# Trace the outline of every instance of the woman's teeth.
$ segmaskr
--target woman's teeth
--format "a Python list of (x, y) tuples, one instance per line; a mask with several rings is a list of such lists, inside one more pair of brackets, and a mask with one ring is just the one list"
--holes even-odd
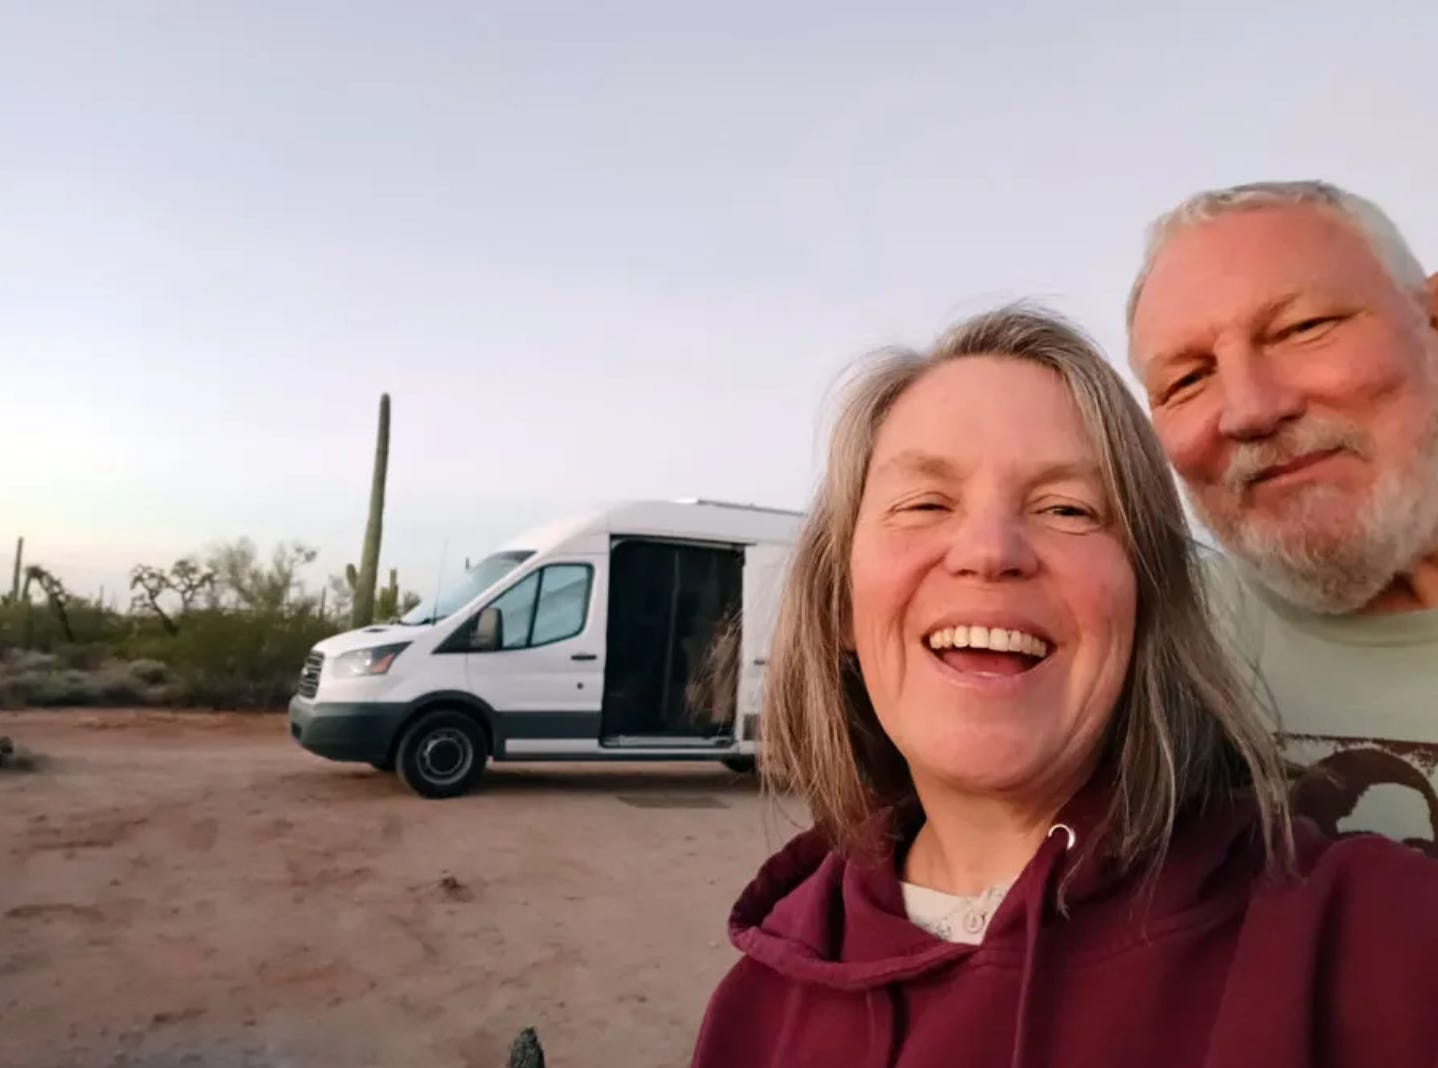
[(928, 636), (927, 641), (931, 649), (936, 650), (968, 648), (975, 649), (985, 649), (998, 652), (1014, 652), (1040, 658), (1048, 654), (1048, 644), (1040, 638), (1021, 631), (981, 626), (957, 626), (937, 629)]

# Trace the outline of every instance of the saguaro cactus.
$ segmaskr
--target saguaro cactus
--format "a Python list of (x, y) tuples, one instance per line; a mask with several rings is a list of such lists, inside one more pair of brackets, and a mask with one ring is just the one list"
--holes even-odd
[(382, 621), (388, 621), (399, 615), (400, 601), (400, 595), (397, 576), (397, 569), (391, 568), (389, 572), (389, 578), (388, 585), (377, 591), (376, 600), (376, 618)]
[(355, 588), (352, 619), (353, 627), (368, 626), (374, 622), (375, 598), (381, 542), (389, 444), (390, 414), (390, 396), (386, 393), (381, 396), (368, 521)]
[(24, 537), (20, 536), (17, 540), (13, 566), (12, 589), (10, 599), (12, 603), (19, 603), (21, 592), (22, 567), (24, 543)]

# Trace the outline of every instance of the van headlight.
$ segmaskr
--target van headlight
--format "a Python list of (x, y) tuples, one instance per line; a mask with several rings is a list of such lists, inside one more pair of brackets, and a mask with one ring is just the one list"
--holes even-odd
[(397, 656), (412, 643), (404, 642), (351, 651), (336, 657), (332, 666), (333, 674), (341, 678), (382, 675), (387, 673)]

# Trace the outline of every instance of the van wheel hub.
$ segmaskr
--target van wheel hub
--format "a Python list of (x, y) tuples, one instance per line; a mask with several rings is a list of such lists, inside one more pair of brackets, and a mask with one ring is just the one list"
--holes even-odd
[(424, 777), (437, 784), (450, 784), (458, 781), (467, 775), (474, 762), (474, 749), (469, 739), (461, 731), (451, 728), (442, 728), (426, 736), (419, 748), (416, 758)]

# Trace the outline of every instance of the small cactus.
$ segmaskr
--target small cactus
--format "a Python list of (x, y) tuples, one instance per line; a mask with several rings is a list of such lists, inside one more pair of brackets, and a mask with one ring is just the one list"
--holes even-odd
[(505, 1068), (544, 1068), (545, 1058), (535, 1030), (531, 1027), (526, 1027), (519, 1033), (511, 1047)]
[(375, 618), (379, 621), (389, 621), (400, 615), (400, 595), (397, 577), (397, 569), (391, 568), (389, 572), (389, 584), (377, 592)]

